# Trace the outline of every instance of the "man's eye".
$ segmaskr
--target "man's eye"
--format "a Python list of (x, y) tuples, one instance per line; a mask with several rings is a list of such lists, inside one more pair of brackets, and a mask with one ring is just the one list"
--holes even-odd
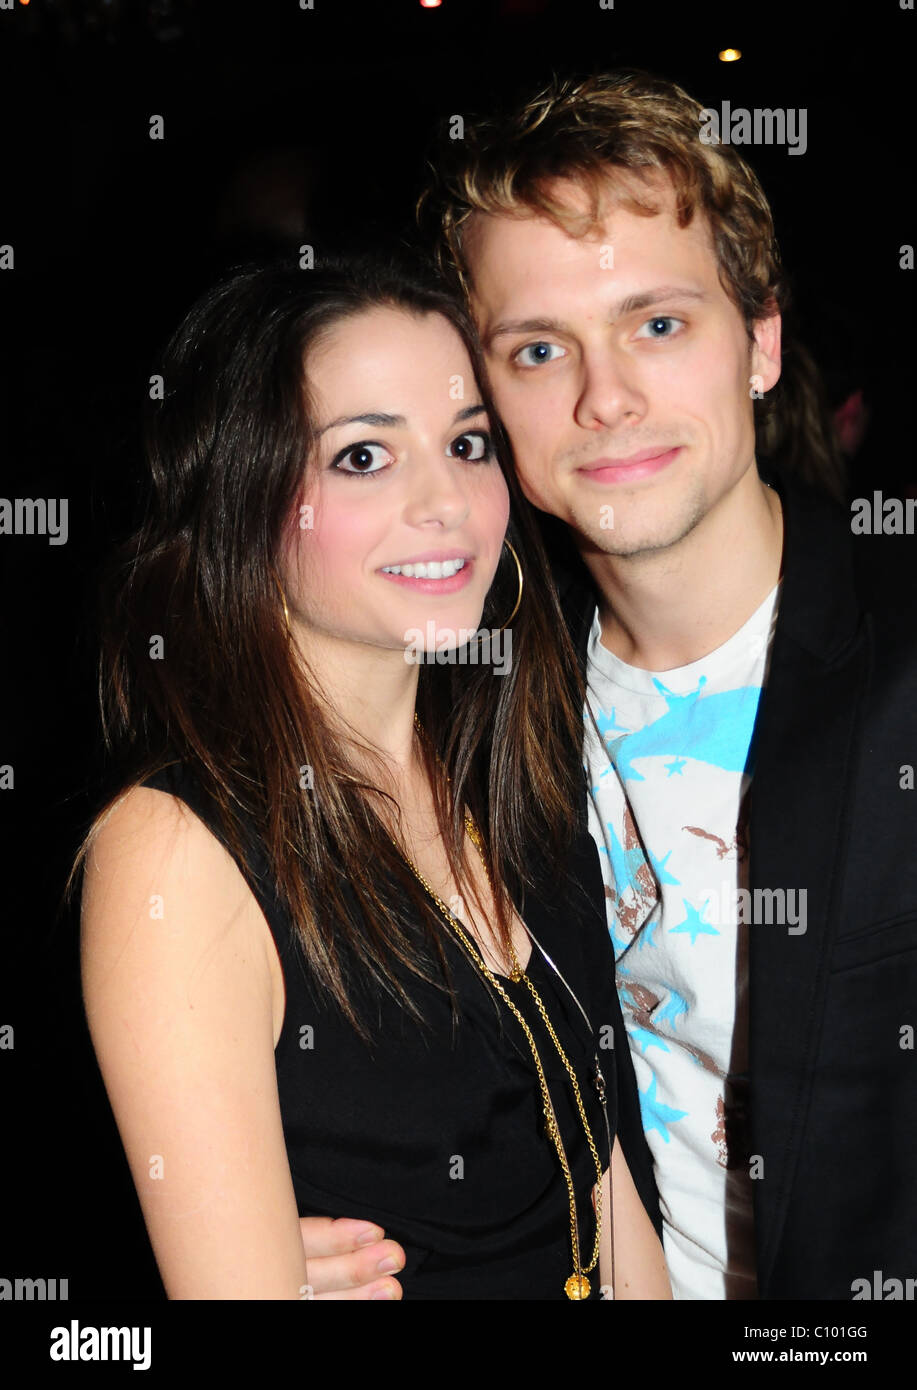
[(556, 356), (563, 355), (564, 350), (557, 345), (545, 342), (536, 342), (525, 346), (517, 351), (514, 355), (514, 360), (525, 366), (536, 366), (556, 359)]
[(452, 441), (447, 452), (450, 456), (457, 457), (466, 461), (487, 461), (493, 456), (493, 447), (489, 433), (476, 431), (463, 434)]
[[(681, 325), (683, 321), (672, 316), (655, 316), (642, 325), (636, 336), (660, 339), (673, 336), (672, 331), (665, 331), (669, 325)], [(649, 332), (643, 332), (648, 328)]]
[[(385, 465), (384, 459), (390, 457), (387, 450), (381, 445), (369, 443), (362, 443), (348, 448), (337, 455), (330, 466), (334, 470), (350, 474), (365, 475), (380, 472)], [(349, 460), (353, 466), (343, 466)], [(382, 460), (378, 460), (377, 455), (384, 456)], [(371, 466), (378, 461), (378, 466)]]

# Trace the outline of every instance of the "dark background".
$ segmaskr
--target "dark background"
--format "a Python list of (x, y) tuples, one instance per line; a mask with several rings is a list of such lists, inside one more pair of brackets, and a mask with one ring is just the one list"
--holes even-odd
[[(154, 354), (193, 298), (229, 263), (262, 251), (312, 243), (317, 253), (352, 239), (399, 237), (408, 224), (433, 126), (446, 117), (489, 109), (559, 72), (590, 72), (632, 64), (674, 79), (709, 106), (807, 108), (809, 149), (800, 157), (781, 147), (744, 149), (772, 201), (781, 248), (794, 286), (800, 333), (820, 362), (833, 406), (859, 386), (870, 409), (869, 430), (853, 465), (852, 493), (905, 494), (917, 481), (911, 428), (914, 360), (913, 275), (899, 268), (899, 246), (914, 240), (911, 177), (914, 14), (890, 2), (846, 9), (830, 4), (683, 4), (620, 0), (607, 11), (595, 0), (449, 0), (429, 11), (413, 0), (315, 0), (311, 11), (286, 3), (71, 3), (33, 0), (0, 12), (0, 243), (14, 247), (15, 269), (0, 273), (0, 455), (4, 496), (69, 498), (69, 543), (53, 547), (41, 536), (1, 536), (3, 702), (0, 761), (15, 767), (15, 790), (8, 790), (0, 969), (0, 1023), (15, 1026), (15, 1048), (0, 1052), (5, 1137), (0, 1155), (0, 1277), (69, 1277), (71, 1299), (162, 1297), (129, 1172), (92, 1054), (79, 997), (76, 913), (59, 911), (63, 880), (93, 809), (98, 743), (94, 680), (94, 583), (100, 559), (134, 521), (141, 469), (137, 424)], [(744, 51), (740, 63), (722, 64), (716, 53), (728, 45)], [(153, 114), (164, 117), (165, 139), (148, 139)]]

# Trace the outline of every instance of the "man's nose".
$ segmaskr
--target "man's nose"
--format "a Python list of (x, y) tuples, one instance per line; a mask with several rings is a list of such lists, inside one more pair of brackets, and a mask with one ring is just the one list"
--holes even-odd
[(635, 379), (635, 367), (609, 345), (596, 345), (585, 352), (582, 361), (581, 387), (574, 411), (575, 422), (585, 429), (614, 429), (629, 415), (642, 419), (647, 407), (646, 400)]

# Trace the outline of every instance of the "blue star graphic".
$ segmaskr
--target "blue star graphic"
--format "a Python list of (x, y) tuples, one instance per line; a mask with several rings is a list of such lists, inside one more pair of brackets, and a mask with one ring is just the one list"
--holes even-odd
[[(611, 823), (606, 821), (609, 847), (600, 846), (600, 853), (605, 854), (610, 863), (612, 879), (612, 889), (618, 901), (628, 890), (633, 888), (638, 871), (645, 861), (643, 852), (639, 845), (626, 850), (619, 840)], [(618, 937), (615, 933), (615, 922), (611, 922), (609, 929), (616, 956), (620, 955), (630, 946), (630, 941)]]
[(684, 767), (686, 766), (686, 759), (679, 756), (673, 759), (673, 761), (664, 765), (670, 777), (675, 774), (681, 775)]
[(654, 1075), (647, 1090), (639, 1093), (641, 1112), (645, 1133), (649, 1134), (654, 1129), (658, 1131), (667, 1144), (671, 1141), (666, 1125), (685, 1117), (689, 1113), (675, 1110), (663, 1104), (656, 1096), (657, 1080)]
[(666, 713), (640, 729), (609, 740), (608, 751), (622, 782), (645, 780), (634, 764), (647, 758), (677, 761), (687, 748), (691, 758), (726, 770), (743, 772), (748, 770), (750, 743), (761, 693), (759, 685), (705, 694), (706, 677), (700, 677), (696, 691), (681, 695), (670, 691), (655, 677), (654, 684), (667, 705)]
[(636, 1027), (629, 1030), (631, 1037), (640, 1044), (642, 1043), (641, 1052), (644, 1054), (653, 1046), (657, 1047), (667, 1053), (671, 1051), (668, 1047), (656, 1034), (645, 1028), (641, 1027)]
[[(671, 934), (691, 934), (691, 944), (694, 945), (698, 936), (702, 934), (719, 935), (718, 930), (703, 921), (701, 914), (684, 898), (683, 903), (686, 914), (685, 920), (676, 926), (669, 929)], [(706, 911), (707, 903), (702, 910)]]
[(655, 916), (651, 915), (646, 921), (638, 933), (636, 939), (638, 944), (638, 948), (642, 950), (643, 947), (648, 944), (655, 948), (657, 945), (653, 935), (660, 924), (660, 916), (657, 912)]
[(612, 707), (610, 715), (600, 708), (596, 715), (596, 724), (603, 739), (610, 733), (627, 734), (631, 731), (623, 726), (618, 725), (616, 717), (616, 708)]
[(681, 881), (671, 875), (665, 867), (673, 851), (670, 849), (661, 860), (657, 860), (648, 848), (647, 854), (650, 865), (658, 884), (665, 884), (680, 885)]
[(630, 943), (627, 939), (618, 938), (615, 932), (615, 926), (617, 921), (616, 916), (608, 925), (609, 934), (616, 960), (627, 950)]
[(629, 849), (624, 848), (617, 836), (614, 827), (610, 822), (606, 823), (611, 849), (601, 846), (600, 852), (606, 854), (610, 861), (614, 878), (614, 885), (620, 895), (622, 891), (635, 883), (639, 870), (646, 861), (642, 848), (639, 844)]
[(668, 993), (668, 998), (663, 1006), (654, 1015), (654, 1023), (670, 1022), (674, 1029), (678, 1017), (687, 1013), (688, 1007), (686, 1001), (677, 991), (670, 987)]

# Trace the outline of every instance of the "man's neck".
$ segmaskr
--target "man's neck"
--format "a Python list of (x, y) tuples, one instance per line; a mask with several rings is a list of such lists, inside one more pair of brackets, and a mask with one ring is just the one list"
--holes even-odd
[(623, 661), (638, 668), (661, 672), (687, 665), (715, 651), (741, 628), (771, 592), (780, 577), (783, 542), (783, 515), (778, 495), (760, 481), (755, 467), (680, 542), (663, 550), (625, 557), (592, 552), (582, 554), (598, 590), (602, 645)]

